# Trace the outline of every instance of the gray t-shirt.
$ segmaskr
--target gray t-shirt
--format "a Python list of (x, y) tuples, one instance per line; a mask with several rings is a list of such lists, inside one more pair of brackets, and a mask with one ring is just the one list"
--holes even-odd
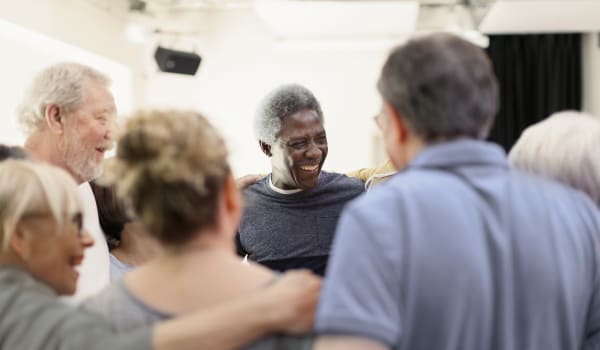
[[(107, 320), (119, 331), (130, 331), (162, 321), (169, 319), (176, 316), (156, 309), (145, 303), (132, 294), (122, 279), (112, 283), (111, 286), (99, 294), (85, 301), (82, 307), (90, 311), (95, 312), (101, 315)], [(250, 350), (307, 350), (311, 349), (312, 343), (312, 337), (308, 336), (301, 337), (283, 336), (273, 335), (246, 347), (243, 349)]]
[(348, 206), (340, 220), (327, 277), (324, 284), (316, 320), (316, 332), (320, 334), (343, 334), (369, 338), (394, 349), (479, 350), (484, 349), (513, 350), (568, 350), (598, 348), (600, 327), (600, 213), (591, 200), (581, 193), (560, 184), (509, 169), (504, 153), (498, 146), (478, 141), (461, 140), (429, 147), (419, 154), (409, 167)]
[(264, 178), (244, 191), (246, 205), (237, 236), (238, 252), (241, 256), (248, 254), (249, 258), (274, 270), (283, 271), (290, 269), (307, 268), (320, 275), (324, 275), (336, 226), (341, 212), (346, 204), (364, 192), (364, 186), (359, 180), (335, 173), (322, 172), (319, 177), (317, 186), (312, 189), (291, 194), (280, 194), (269, 187), (268, 178)]
[(114, 331), (110, 324), (97, 315), (65, 304), (58, 300), (54, 291), (44, 284), (36, 280), (23, 270), (15, 267), (1, 266), (0, 271), (0, 349), (7, 350), (103, 350), (107, 349), (118, 350), (151, 350), (151, 328), (145, 327), (137, 331), (118, 334)]

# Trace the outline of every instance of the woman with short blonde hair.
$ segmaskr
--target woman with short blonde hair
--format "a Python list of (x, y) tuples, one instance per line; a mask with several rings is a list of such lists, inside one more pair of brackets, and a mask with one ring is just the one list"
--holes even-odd
[(63, 170), (50, 165), (22, 160), (8, 160), (0, 162), (0, 309), (0, 349), (22, 349), (51, 350), (84, 349), (142, 350), (157, 349), (234, 349), (271, 330), (296, 331), (309, 328), (314, 310), (319, 283), (305, 274), (287, 274), (274, 286), (265, 291), (232, 301), (226, 305), (158, 324), (153, 327), (144, 327), (117, 335), (111, 325), (97, 315), (63, 304), (55, 296), (74, 293), (78, 274), (75, 267), (81, 262), (84, 249), (92, 244), (91, 238), (81, 227), (81, 207), (75, 182), (70, 175)]

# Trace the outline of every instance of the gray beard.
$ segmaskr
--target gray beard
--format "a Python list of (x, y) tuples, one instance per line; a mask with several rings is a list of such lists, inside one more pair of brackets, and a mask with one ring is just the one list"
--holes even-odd
[(78, 135), (72, 135), (68, 139), (71, 141), (59, 144), (59, 151), (61, 152), (65, 164), (69, 170), (83, 181), (87, 182), (99, 177), (102, 172), (102, 168), (101, 164), (96, 164), (93, 157), (87, 157), (86, 155), (85, 148)]

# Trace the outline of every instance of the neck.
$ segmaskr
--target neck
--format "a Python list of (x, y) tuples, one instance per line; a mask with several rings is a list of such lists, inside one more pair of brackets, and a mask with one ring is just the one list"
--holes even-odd
[(141, 233), (126, 224), (121, 235), (121, 240), (119, 246), (110, 252), (121, 261), (132, 266), (138, 266), (145, 263), (158, 255), (161, 250), (160, 245), (153, 239), (142, 232)]
[(22, 259), (21, 259), (15, 254), (11, 251), (10, 250), (0, 254), (0, 266), (14, 266), (21, 267), (25, 268), (26, 267)]
[(240, 264), (240, 260), (236, 255), (233, 240), (221, 240), (221, 242), (217, 239), (206, 239), (206, 237), (200, 237), (192, 241), (188, 242), (184, 246), (178, 247), (163, 248), (160, 254), (146, 265), (147, 269), (153, 271), (161, 275), (185, 275), (190, 272), (196, 274), (204, 271), (217, 271), (228, 262), (235, 260)]
[(407, 155), (409, 162), (413, 160), (417, 155), (427, 147), (427, 145), (422, 139), (415, 137), (414, 137), (409, 140), (409, 142), (406, 146), (407, 150), (406, 148)]
[(292, 190), (298, 190), (300, 189), (295, 186), (289, 185), (283, 179), (281, 176), (278, 176), (278, 172), (274, 171), (273, 171), (270, 176), (270, 180), (273, 186), (279, 189), (287, 191)]
[(270, 188), (276, 192), (280, 193), (281, 194), (290, 194), (297, 193), (303, 191), (302, 189), (298, 188), (290, 188), (290, 186), (285, 186), (281, 187), (275, 184), (272, 174), (271, 174), (268, 179)]
[(43, 131), (34, 131), (26, 140), (24, 147), (33, 159), (51, 164), (61, 168), (68, 172), (75, 179), (78, 184), (86, 182), (71, 170), (64, 160), (58, 147), (58, 142), (50, 135)]
[[(169, 313), (178, 314), (213, 306), (252, 292), (269, 282), (273, 277), (272, 273), (267, 269), (251, 264), (246, 265), (241, 263), (241, 259), (235, 254), (231, 234), (199, 232), (194, 240), (188, 242), (182, 247), (165, 250), (155, 259), (125, 276), (125, 283), (134, 295), (150, 305)], [(156, 283), (167, 279), (169, 283)], [(172, 298), (175, 293), (178, 298)]]
[(416, 156), (428, 146), (422, 139), (416, 136), (411, 136), (401, 145), (397, 146), (400, 151), (398, 153), (390, 154), (390, 158), (396, 170), (401, 170), (410, 164), (416, 157)]
[(214, 251), (229, 252), (233, 254), (235, 247), (233, 239), (229, 239), (230, 235), (218, 229), (203, 229), (195, 233), (194, 238), (180, 247), (169, 249), (167, 251), (169, 255), (183, 255), (190, 254), (194, 255)]

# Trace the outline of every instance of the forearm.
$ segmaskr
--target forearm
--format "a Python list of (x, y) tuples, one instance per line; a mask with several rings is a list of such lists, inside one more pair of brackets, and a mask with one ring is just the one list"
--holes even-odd
[(228, 350), (238, 348), (271, 333), (278, 332), (284, 332), (296, 334), (302, 334), (311, 330), (321, 284), (321, 280), (307, 271), (295, 271), (285, 273), (274, 285), (236, 300), (227, 303), (209, 310), (198, 312), (162, 323), (155, 327), (153, 335), (153, 349), (158, 350), (166, 350), (175, 349), (182, 350), (191, 349), (195, 350), (210, 349)]
[(264, 336), (276, 329), (276, 321), (270, 304), (266, 303), (262, 295), (256, 294), (242, 299), (233, 301), (206, 311), (198, 312), (162, 323), (156, 326), (153, 336), (153, 349), (158, 350), (176, 349), (183, 350), (221, 349), (225, 350), (238, 348)]
[(318, 338), (313, 350), (386, 350), (389, 349), (380, 343), (364, 338), (348, 336), (323, 336)]

